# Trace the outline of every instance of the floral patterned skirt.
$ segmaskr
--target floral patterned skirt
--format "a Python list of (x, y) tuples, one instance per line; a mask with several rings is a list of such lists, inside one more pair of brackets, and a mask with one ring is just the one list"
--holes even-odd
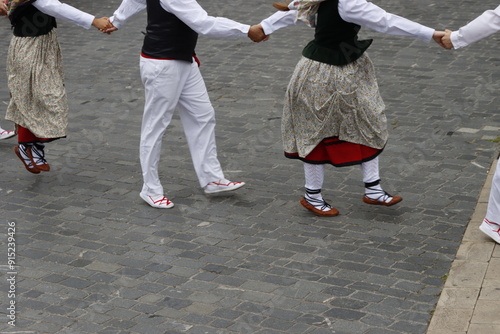
[[(369, 160), (377, 156), (386, 144), (388, 136), (384, 102), (380, 95), (373, 65), (368, 56), (365, 54), (356, 61), (344, 66), (335, 66), (311, 60), (304, 57), (297, 64), (288, 87), (285, 100), (282, 122), (282, 133), (285, 155), (291, 158), (295, 157), (305, 159), (320, 143), (325, 144), (324, 140), (333, 138), (337, 141), (362, 145), (373, 150), (368, 150), (357, 147), (362, 152), (369, 151), (368, 155), (363, 153), (355, 159), (361, 159), (358, 163)], [(347, 157), (341, 161), (343, 165), (348, 165), (351, 158)], [(340, 145), (328, 145), (330, 150), (340, 147)], [(318, 161), (318, 163), (325, 163), (329, 162), (335, 165), (332, 161)], [(352, 144), (348, 150), (357, 146)]]
[(49, 34), (36, 37), (19, 37), (13, 36), (9, 48), (7, 62), (8, 87), (11, 94), (11, 99), (7, 110), (6, 119), (11, 121), (27, 129), (36, 136), (40, 138), (60, 138), (66, 136), (68, 121), (68, 104), (64, 84), (64, 76), (60, 48), (54, 28)]

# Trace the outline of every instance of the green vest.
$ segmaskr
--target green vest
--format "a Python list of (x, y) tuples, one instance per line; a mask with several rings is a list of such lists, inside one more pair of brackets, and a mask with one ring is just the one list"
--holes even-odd
[(302, 55), (307, 58), (320, 62), (338, 66), (346, 65), (358, 59), (368, 48), (371, 44), (373, 40), (359, 40), (357, 35), (361, 26), (344, 21), (340, 16), (338, 10), (338, 4), (339, 0), (328, 0), (321, 3), (317, 13), (317, 20), (314, 39), (303, 49)]

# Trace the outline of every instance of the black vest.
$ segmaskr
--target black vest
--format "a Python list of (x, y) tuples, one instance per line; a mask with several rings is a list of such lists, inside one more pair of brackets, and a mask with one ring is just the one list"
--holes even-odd
[(328, 0), (321, 3), (317, 13), (317, 21), (314, 40), (309, 43), (304, 49), (302, 55), (313, 60), (337, 66), (345, 65), (358, 59), (366, 50), (371, 44), (373, 40), (363, 40), (359, 41), (357, 35), (360, 29), (359, 25), (347, 22), (342, 19), (338, 11), (338, 4), (339, 0)]
[(55, 18), (41, 12), (31, 4), (28, 4), (16, 9), (10, 18), (13, 29), (13, 35), (20, 37), (34, 37), (48, 34), (53, 28), (57, 27)]
[(192, 58), (195, 52), (198, 34), (180, 20), (174, 15), (164, 10), (160, 4), (160, 0), (147, 0), (147, 8), (148, 24), (146, 30), (147, 31), (143, 45), (142, 52), (145, 56), (153, 58), (168, 58), (188, 61), (193, 62)]

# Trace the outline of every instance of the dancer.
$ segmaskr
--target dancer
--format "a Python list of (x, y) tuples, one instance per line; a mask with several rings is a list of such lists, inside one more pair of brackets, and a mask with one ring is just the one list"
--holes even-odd
[(315, 28), (315, 38), (303, 50), (302, 59), (298, 62), (287, 89), (282, 121), (282, 132), (285, 156), (292, 159), (299, 159), (304, 162), (305, 182), (305, 194), (299, 204), (319, 216), (336, 216), (340, 212), (324, 200), (321, 193), (324, 179), (324, 164), (330, 164), (337, 167), (360, 164), (365, 186), (363, 200), (366, 204), (389, 206), (399, 203), (403, 198), (389, 194), (380, 186), (379, 165), (379, 156), (386, 144), (388, 136), (384, 104), (380, 95), (373, 65), (366, 52), (373, 40), (358, 40), (359, 27), (366, 27), (382, 33), (410, 37), (428, 42), (432, 39), (439, 43), (443, 33), (387, 12), (366, 0), (296, 0), (288, 5), (277, 3), (273, 4), (279, 11), (261, 22), (264, 32), (268, 35), (281, 28), (294, 24), (297, 20)]
[[(446, 49), (456, 49), (465, 47), (482, 39), (487, 37), (496, 32), (500, 31), (500, 5), (495, 9), (486, 11), (481, 15), (466, 25), (462, 27), (457, 31), (446, 30), (446, 35), (441, 39)], [(498, 160), (492, 182), (487, 209), (486, 215), (479, 228), (481, 231), (490, 237), (496, 242), (500, 244), (500, 160)]]
[(61, 54), (56, 32), (56, 19), (62, 19), (88, 29), (91, 25), (101, 30), (111, 26), (107, 18), (97, 19), (93, 16), (56, 0), (7, 0), (1, 11), (4, 15), (8, 15), (13, 28), (13, 36), (8, 50), (7, 65), (8, 86), (11, 94), (11, 99), (7, 109), (6, 119), (16, 123), (19, 145), (14, 148), (15, 153), (29, 172), (37, 174), (43, 171), (49, 171), (50, 167), (45, 158), (44, 147), (46, 143), (66, 136), (68, 113), (68, 106), (64, 84)]
[(140, 59), (140, 72), (145, 91), (145, 102), (140, 141), (140, 158), (144, 184), (139, 196), (149, 205), (156, 208), (170, 208), (175, 205), (165, 195), (158, 173), (158, 167), (163, 136), (170, 122), (176, 108), (178, 109), (199, 183), (207, 194), (236, 190), (244, 185), (244, 182), (233, 182), (226, 179), (217, 157), (215, 138), (215, 114), (199, 69), (199, 61), (195, 54), (195, 50), (198, 34), (216, 38), (233, 38), (250, 37), (253, 41), (258, 42), (266, 38), (259, 26), (249, 26), (225, 18), (209, 16), (203, 8), (194, 0), (124, 0), (110, 19), (115, 28), (109, 29), (108, 33), (119, 29), (126, 20), (142, 10), (147, 9), (148, 22)]
[[(3, 129), (0, 125), (0, 140), (7, 139), (12, 137), (15, 136), (15, 131), (11, 131)], [(7, 7), (5, 3), (1, 2), (0, 3), (0, 16), (7, 16)]]

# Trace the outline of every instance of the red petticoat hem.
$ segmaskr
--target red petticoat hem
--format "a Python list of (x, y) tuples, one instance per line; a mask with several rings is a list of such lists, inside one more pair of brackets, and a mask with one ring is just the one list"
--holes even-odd
[(66, 137), (50, 138), (40, 138), (35, 135), (29, 130), (19, 125), (17, 125), (17, 127), (18, 143), (23, 144), (33, 143), (38, 142), (50, 142), (57, 139), (61, 138), (65, 138)]
[(299, 157), (298, 153), (291, 153), (285, 152), (285, 157), (292, 159), (297, 159), (312, 164), (330, 164), (336, 167), (340, 167), (356, 165), (376, 158), (383, 150), (369, 147), (364, 145), (352, 143), (340, 140), (336, 137), (333, 137), (322, 140), (305, 158)]

